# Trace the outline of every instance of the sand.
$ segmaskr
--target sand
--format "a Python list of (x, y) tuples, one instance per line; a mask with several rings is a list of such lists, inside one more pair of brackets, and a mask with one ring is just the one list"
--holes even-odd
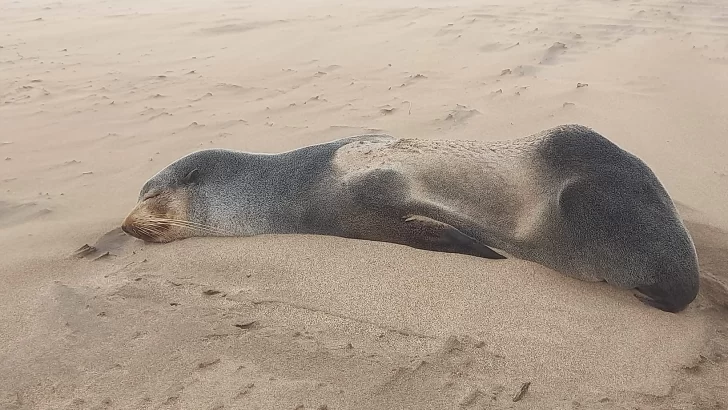
[[(0, 3), (0, 390), (1, 409), (493, 409), (728, 409), (728, 138), (728, 11), (720, 0), (589, 1), (343, 1), (317, 0), (56, 2), (6, 1)], [(489, 140), (515, 138), (566, 122), (588, 125), (647, 161), (678, 204), (698, 248), (703, 278), (700, 296), (684, 313), (669, 314), (641, 305), (628, 291), (572, 280), (533, 263), (516, 260), (497, 261), (422, 251), (398, 245), (315, 236), (264, 236), (249, 238), (197, 238), (164, 245), (144, 244), (117, 231), (145, 180), (179, 156), (201, 148), (220, 147), (261, 152), (277, 152), (364, 132), (384, 132), (403, 137)], [(100, 250), (81, 259), (72, 253), (86, 243)], [(527, 381), (530, 388), (517, 403), (511, 399)]]

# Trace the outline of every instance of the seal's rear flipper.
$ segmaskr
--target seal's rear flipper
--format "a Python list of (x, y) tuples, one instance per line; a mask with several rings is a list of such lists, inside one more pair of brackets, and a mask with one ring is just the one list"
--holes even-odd
[(642, 294), (635, 294), (634, 296), (644, 303), (655, 308), (672, 313), (677, 313), (685, 309), (690, 302), (694, 299), (697, 292), (687, 291), (682, 292), (678, 291), (674, 291), (672, 295), (664, 290), (660, 284), (646, 286), (641, 286), (635, 289)]
[(444, 252), (465, 254), (475, 256), (491, 259), (506, 259), (504, 256), (498, 253), (450, 225), (421, 215), (408, 215), (402, 218), (405, 224), (405, 231), (407, 235), (405, 242), (406, 245), (421, 249)]

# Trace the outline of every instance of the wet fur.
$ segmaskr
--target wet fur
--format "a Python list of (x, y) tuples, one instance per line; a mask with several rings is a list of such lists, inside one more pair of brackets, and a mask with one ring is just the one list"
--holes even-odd
[[(497, 259), (504, 253), (530, 260), (581, 280), (606, 281), (616, 286), (640, 291), (643, 302), (672, 313), (684, 309), (698, 293), (698, 266), (694, 246), (667, 192), (646, 164), (593, 131), (583, 126), (572, 125), (553, 128), (524, 138), (501, 142), (439, 141), (399, 139), (384, 135), (369, 135), (347, 138), (274, 155), (245, 153), (226, 150), (205, 150), (183, 157), (150, 179), (141, 190), (139, 203), (124, 223), (126, 231), (134, 234), (134, 224), (151, 215), (164, 214), (171, 218), (183, 218), (202, 228), (173, 226), (158, 238), (142, 238), (163, 241), (206, 235), (248, 236), (269, 233), (307, 233), (392, 242), (429, 250), (459, 253)], [(180, 198), (184, 206), (171, 213), (155, 202), (169, 196)]]

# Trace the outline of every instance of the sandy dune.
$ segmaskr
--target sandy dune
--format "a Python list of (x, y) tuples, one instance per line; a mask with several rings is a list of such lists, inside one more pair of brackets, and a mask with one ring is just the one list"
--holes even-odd
[[(728, 409), (728, 140), (728, 8), (719, 1), (525, 1), (423, 0), (347, 2), (325, 0), (104, 2), (81, 0), (58, 2), (0, 1), (0, 408), (5, 409), (298, 409)], [(310, 236), (192, 239), (166, 245), (147, 245), (117, 230), (145, 180), (179, 156), (209, 146), (272, 153), (364, 132), (380, 131), (403, 137), (491, 140), (515, 138), (563, 123), (586, 124), (647, 161), (676, 200), (698, 249), (703, 276), (701, 294), (687, 311), (674, 315), (647, 308), (626, 291), (573, 280), (534, 264), (513, 259), (498, 261), (421, 251), (399, 245)], [(72, 253), (86, 243), (100, 250), (81, 259)], [(528, 381), (529, 391), (516, 403), (511, 398)]]

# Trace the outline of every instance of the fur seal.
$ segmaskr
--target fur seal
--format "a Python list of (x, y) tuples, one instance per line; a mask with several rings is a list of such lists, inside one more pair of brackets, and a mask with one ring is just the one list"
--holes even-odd
[(200, 150), (177, 160), (148, 180), (141, 190), (138, 203), (122, 224), (123, 231), (149, 242), (167, 242), (194, 236), (249, 236), (261, 234), (318, 234), (396, 243), (427, 250), (459, 253), (494, 259), (504, 258), (503, 253), (535, 262), (566, 275), (588, 281), (604, 281), (619, 287), (638, 290), (637, 297), (650, 306), (669, 312), (680, 312), (695, 299), (699, 289), (698, 264), (695, 247), (668, 194), (649, 166), (588, 127), (577, 125), (563, 125), (515, 140), (490, 142), (447, 140), (398, 139), (387, 135), (365, 135), (350, 137), (277, 154), (259, 154), (218, 149)]

